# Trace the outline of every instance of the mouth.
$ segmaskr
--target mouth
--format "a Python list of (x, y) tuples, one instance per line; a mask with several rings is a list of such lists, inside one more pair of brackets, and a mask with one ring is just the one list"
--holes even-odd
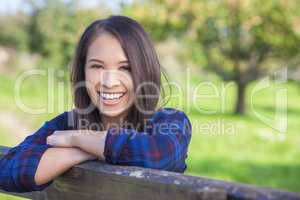
[(97, 91), (98, 96), (103, 104), (111, 106), (111, 105), (115, 105), (121, 102), (122, 98), (124, 97), (127, 92), (118, 92), (110, 93)]

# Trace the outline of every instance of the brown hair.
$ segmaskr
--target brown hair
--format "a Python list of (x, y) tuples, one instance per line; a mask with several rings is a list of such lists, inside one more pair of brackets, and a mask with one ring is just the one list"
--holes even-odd
[[(142, 112), (137, 108), (142, 108), (143, 110), (155, 112), (159, 108), (158, 103), (161, 96), (161, 90), (164, 96), (165, 92), (161, 85), (161, 72), (167, 80), (167, 78), (159, 62), (158, 57), (151, 41), (148, 35), (140, 24), (129, 17), (113, 15), (107, 18), (95, 21), (89, 25), (83, 33), (77, 46), (75, 55), (73, 60), (71, 72), (71, 82), (73, 93), (73, 98), (75, 106), (75, 129), (87, 129), (100, 130), (97, 128), (90, 127), (88, 128), (84, 128), (79, 121), (83, 119), (90, 124), (96, 123), (101, 125), (100, 131), (103, 130), (99, 110), (92, 103), (85, 86), (81, 87), (78, 87), (78, 83), (85, 83), (85, 76), (84, 69), (88, 47), (96, 37), (104, 31), (109, 33), (116, 37), (120, 43), (131, 67), (131, 74), (133, 79), (135, 95), (140, 95), (144, 97), (148, 95), (154, 95), (154, 97), (149, 98), (135, 99), (134, 103), (130, 108), (125, 122), (134, 126), (134, 128), (140, 131), (144, 129), (143, 125), (152, 115)], [(78, 112), (78, 109), (85, 109), (90, 106), (92, 106), (91, 112), (82, 113)], [(157, 88), (153, 88), (152, 85), (147, 84), (137, 90), (137, 87), (145, 82), (154, 84)]]

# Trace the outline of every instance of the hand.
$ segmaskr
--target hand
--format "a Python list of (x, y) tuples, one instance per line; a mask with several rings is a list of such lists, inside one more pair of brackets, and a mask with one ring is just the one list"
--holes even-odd
[(73, 135), (72, 140), (72, 145), (75, 147), (77, 147), (87, 152), (97, 156), (100, 160), (104, 160), (104, 153), (105, 143), (107, 131), (94, 131), (88, 130), (90, 131), (80, 131), (76, 133), (78, 134)]
[(78, 133), (74, 132), (76, 131), (70, 130), (66, 130), (64, 131), (56, 131), (51, 135), (47, 137), (47, 144), (57, 147), (73, 147), (72, 140), (73, 136)]
[(106, 136), (107, 131), (102, 131), (84, 130), (77, 130), (73, 132), (71, 141), (73, 146), (73, 147), (77, 147), (81, 148), (82, 146), (82, 144), (86, 144), (93, 143), (93, 141), (96, 141)]
[(82, 138), (82, 136), (87, 135), (102, 135), (107, 131), (101, 131), (83, 130), (65, 130), (61, 131), (56, 131), (51, 135), (47, 137), (47, 144), (57, 147), (78, 147), (78, 142), (79, 138)]

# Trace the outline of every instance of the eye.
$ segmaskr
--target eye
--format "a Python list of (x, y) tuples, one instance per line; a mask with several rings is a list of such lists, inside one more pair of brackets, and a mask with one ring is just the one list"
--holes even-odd
[(118, 69), (123, 70), (125, 70), (130, 72), (131, 70), (130, 66), (128, 65), (124, 66), (122, 66)]
[(91, 68), (103, 68), (103, 66), (98, 64), (94, 64), (89, 67)]

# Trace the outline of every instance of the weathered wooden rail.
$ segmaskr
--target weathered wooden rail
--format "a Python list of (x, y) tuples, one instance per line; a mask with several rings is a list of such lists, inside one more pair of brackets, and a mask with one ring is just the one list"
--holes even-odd
[[(23, 193), (13, 193), (2, 190), (0, 192), (12, 195), (33, 199), (40, 199), (59, 200), (63, 199), (82, 200), (90, 199), (123, 200), (129, 199), (158, 200), (167, 199), (174, 200), (178, 199), (221, 200), (300, 200), (300, 194), (242, 184), (222, 181), (199, 177), (195, 177), (166, 171), (149, 169), (144, 168), (112, 165), (97, 161), (90, 161), (75, 166), (53, 181), (51, 185), (43, 191)], [(0, 146), (0, 159), (10, 148)]]

